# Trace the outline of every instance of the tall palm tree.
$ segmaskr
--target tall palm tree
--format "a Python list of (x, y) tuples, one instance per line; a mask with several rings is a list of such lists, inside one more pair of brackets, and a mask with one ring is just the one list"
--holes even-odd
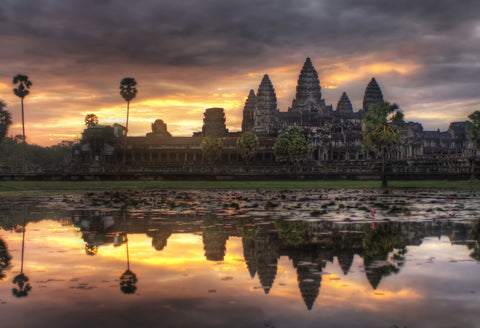
[(127, 109), (126, 130), (124, 143), (124, 147), (123, 164), (125, 165), (126, 160), (126, 156), (127, 136), (128, 132), (129, 110), (129, 105), (130, 101), (134, 99), (137, 93), (137, 89), (135, 87), (137, 83), (136, 82), (134, 78), (126, 77), (128, 78), (123, 78), (120, 85), (120, 93), (122, 97), (127, 103)]
[(13, 78), (13, 84), (18, 84), (17, 88), (14, 88), (13, 91), (15, 95), (21, 98), (21, 108), (22, 120), (23, 142), (23, 173), (25, 173), (25, 154), (26, 150), (25, 135), (24, 112), (24, 97), (30, 93), (29, 89), (32, 85), (32, 82), (28, 78), (28, 76), (19, 74)]
[(366, 150), (373, 151), (379, 155), (382, 159), (382, 169), (381, 174), (382, 184), (382, 188), (387, 188), (386, 167), (386, 153), (399, 143), (401, 139), (399, 132), (404, 126), (403, 112), (399, 108), (397, 104), (391, 104), (388, 102), (378, 102), (379, 103), (370, 106), (362, 118), (363, 128), (363, 146)]

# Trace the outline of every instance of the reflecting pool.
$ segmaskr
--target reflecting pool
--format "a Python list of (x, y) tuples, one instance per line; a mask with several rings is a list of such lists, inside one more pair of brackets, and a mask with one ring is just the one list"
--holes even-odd
[[(136, 200), (145, 199), (134, 207), (131, 195), (121, 202), (99, 201), (97, 194), (58, 199), (25, 200), (0, 204), (0, 308), (2, 327), (130, 327), (134, 326), (193, 327), (477, 327), (480, 320), (480, 222), (475, 214), (476, 196), (456, 195), (413, 195), (393, 196), (337, 193), (321, 200), (318, 196), (326, 191), (291, 196), (266, 195), (259, 191), (232, 195), (217, 190), (209, 195), (203, 192), (165, 197), (163, 204), (174, 201), (179, 205), (162, 207), (162, 198), (145, 200), (149, 195), (135, 195)], [(408, 208), (393, 213), (392, 208)]]

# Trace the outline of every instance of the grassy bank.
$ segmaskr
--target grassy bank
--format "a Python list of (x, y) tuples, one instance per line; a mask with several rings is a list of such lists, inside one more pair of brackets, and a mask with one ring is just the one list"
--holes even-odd
[[(375, 189), (380, 187), (380, 181), (344, 181), (339, 181), (79, 181), (75, 182), (67, 181), (12, 181), (0, 182), (0, 197), (17, 196), (23, 196), (48, 195), (66, 193), (73, 193), (89, 191), (118, 190), (181, 189), (256, 189), (260, 188), (265, 189), (315, 189), (328, 188)], [(451, 189), (476, 190), (480, 189), (480, 182), (454, 181), (427, 181), (418, 180), (414, 181), (389, 181), (389, 188), (422, 188)]]

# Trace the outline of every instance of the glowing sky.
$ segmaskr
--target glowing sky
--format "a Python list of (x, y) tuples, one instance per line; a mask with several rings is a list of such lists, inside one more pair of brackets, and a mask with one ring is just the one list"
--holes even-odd
[(232, 131), (240, 130), (243, 105), (250, 89), (257, 89), (263, 75), (267, 72), (276, 90), (279, 110), (286, 111), (294, 96), (298, 75), (306, 57), (310, 57), (318, 72), (325, 103), (336, 105), (342, 92), (346, 91), (356, 111), (360, 109), (366, 85), (373, 76), (377, 79), (386, 100), (398, 103), (405, 113), (407, 120), (421, 122), (426, 130), (447, 129), (449, 122), (466, 120), (468, 115), (480, 107), (480, 18), (480, 2), (473, 0), (400, 1), (370, 0), (363, 1), (347, 0), (240, 0), (187, 0), (177, 1), (155, 0), (4, 0), (0, 9), (0, 98), (6, 102), (15, 122), (8, 134), (21, 133), (20, 100), (12, 93), (12, 77), (19, 73), (28, 75), (33, 84), (30, 95), (25, 98), (25, 113), (27, 142), (48, 145), (79, 137), (84, 127), (84, 116), (89, 113), (97, 114), (101, 124), (125, 123), (126, 104), (119, 94), (119, 83), (123, 77), (133, 77), (137, 80), (138, 94), (131, 104), (130, 135), (145, 135), (156, 118), (163, 119), (174, 136), (188, 136), (201, 129), (204, 109), (211, 107), (224, 107), (227, 118), (227, 127)]

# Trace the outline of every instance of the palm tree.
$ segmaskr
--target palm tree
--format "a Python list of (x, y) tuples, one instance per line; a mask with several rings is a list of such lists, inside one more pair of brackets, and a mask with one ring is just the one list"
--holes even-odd
[(13, 89), (15, 95), (21, 98), (21, 106), (22, 120), (23, 142), (23, 171), (25, 174), (25, 154), (26, 150), (25, 137), (24, 111), (24, 97), (28, 95), (30, 91), (28, 90), (32, 85), (32, 81), (28, 80), (28, 76), (19, 74), (13, 78), (13, 85), (18, 83), (18, 87)]
[(122, 79), (120, 86), (120, 93), (123, 98), (127, 103), (127, 109), (126, 130), (124, 143), (124, 147), (123, 164), (125, 165), (126, 160), (126, 156), (127, 136), (128, 132), (129, 110), (129, 104), (132, 99), (134, 99), (137, 93), (137, 89), (135, 87), (137, 83), (136, 82), (134, 78), (127, 77), (127, 78)]
[(364, 115), (362, 120), (363, 126), (363, 145), (366, 150), (376, 152), (382, 159), (382, 169), (381, 174), (382, 184), (382, 188), (387, 188), (386, 169), (386, 152), (392, 149), (395, 145), (399, 143), (401, 139), (399, 132), (404, 125), (403, 114), (400, 110), (397, 104), (391, 104), (383, 101), (370, 106)]
[(86, 115), (84, 120), (87, 127), (88, 128), (95, 126), (97, 126), (99, 122), (98, 118), (96, 114), (91, 113)]

